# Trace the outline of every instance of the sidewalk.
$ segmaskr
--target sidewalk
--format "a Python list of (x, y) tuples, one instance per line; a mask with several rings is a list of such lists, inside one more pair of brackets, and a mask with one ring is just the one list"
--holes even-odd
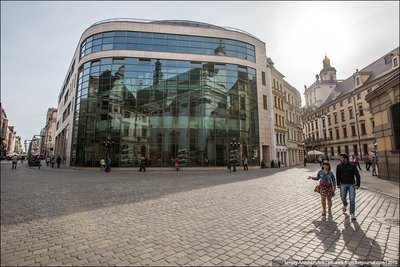
[[(400, 192), (399, 190), (400, 186), (399, 182), (389, 180), (385, 180), (372, 175), (372, 171), (366, 171), (364, 164), (361, 164), (362, 170), (359, 171), (361, 178), (361, 189), (365, 189), (399, 199), (400, 197)], [(218, 167), (182, 167), (181, 172), (229, 172), (225, 165)], [(257, 166), (249, 166), (249, 170), (261, 170), (267, 173), (274, 173), (293, 168), (300, 168), (304, 166), (298, 165), (296, 166), (292, 166), (277, 168), (268, 168), (262, 169)], [(146, 172), (154, 173), (167, 172), (176, 172), (175, 168), (174, 166), (168, 167), (153, 167), (151, 166), (146, 168)], [(68, 166), (62, 163), (60, 169), (79, 170), (91, 171), (95, 172), (99, 171), (99, 167), (84, 167)], [(112, 167), (110, 172), (130, 172), (134, 173), (139, 171), (139, 167)], [(307, 163), (307, 168), (313, 168), (316, 172), (320, 168), (318, 163)], [(341, 162), (337, 160), (331, 160), (332, 170), (335, 174), (336, 170), (336, 166)], [(238, 165), (237, 172), (243, 172), (243, 167)], [(49, 168), (43, 160), (42, 164), (42, 168)], [(7, 163), (11, 164), (11, 161), (3, 161), (0, 163)], [(23, 164), (27, 167), (27, 162)], [(19, 163), (19, 168), (23, 165)], [(32, 168), (37, 168), (37, 166), (33, 166)]]
[[(383, 194), (389, 196), (399, 199), (399, 182), (394, 181), (390, 180), (385, 180), (372, 175), (371, 168), (369, 172), (365, 168), (365, 164), (360, 164), (361, 168), (363, 168), (359, 171), (361, 178), (361, 184), (360, 188), (365, 189)], [(335, 175), (336, 170), (336, 166), (341, 162), (337, 160), (331, 160), (331, 166)], [(311, 163), (310, 165), (315, 165), (318, 169), (320, 164), (315, 164)]]
[[(372, 172), (365, 169), (365, 165), (361, 165), (363, 170), (359, 171), (361, 178), (361, 189), (364, 189), (376, 192), (392, 197), (399, 199), (400, 198), (399, 187), (400, 187), (399, 182), (388, 180), (381, 179), (376, 176), (372, 176)], [(187, 172), (230, 172), (226, 167), (183, 167), (180, 171)], [(293, 168), (300, 168), (304, 166), (299, 165), (297, 166), (292, 166), (277, 168), (268, 168), (262, 169), (257, 166), (249, 166), (249, 171), (254, 170), (261, 170), (267, 172), (274, 173), (285, 170)], [(176, 172), (175, 168), (172, 166), (170, 167), (147, 167), (146, 172), (156, 173), (163, 172)], [(139, 167), (112, 167), (110, 172), (138, 172)], [(69, 167), (62, 164), (61, 168), (68, 168), (76, 170), (87, 170), (98, 171), (100, 167), (75, 167), (73, 166)], [(313, 168), (316, 172), (320, 168), (318, 163), (307, 163), (307, 168)], [(336, 166), (340, 163), (338, 160), (331, 160), (332, 170), (335, 174), (336, 170)], [(243, 172), (243, 166), (237, 166), (237, 172)]]

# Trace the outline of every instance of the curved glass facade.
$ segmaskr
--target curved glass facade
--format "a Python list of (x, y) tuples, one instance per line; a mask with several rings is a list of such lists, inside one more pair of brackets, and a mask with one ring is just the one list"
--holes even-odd
[[(243, 66), (223, 63), (112, 57), (99, 59), (87, 62), (79, 68), (72, 147), (71, 164), (79, 166), (96, 166), (106, 154), (111, 154), (114, 166), (138, 166), (139, 157), (147, 158), (151, 166), (173, 166), (175, 157), (179, 155), (183, 166), (225, 166), (232, 159), (240, 161), (242, 157), (248, 157), (253, 165), (259, 165), (259, 135), (256, 73), (255, 69)], [(102, 33), (100, 38), (102, 45), (107, 33)], [(168, 36), (167, 34), (152, 34), (152, 36)], [(92, 46), (94, 47), (95, 40), (93, 35)]]
[(167, 52), (188, 53), (210, 55), (220, 55), (246, 59), (255, 63), (255, 46), (244, 42), (223, 38), (204, 37), (183, 35), (158, 33), (123, 31), (112, 31), (95, 34), (89, 37), (84, 40), (80, 48), (81, 58), (92, 53), (107, 50), (139, 50), (150, 51)]

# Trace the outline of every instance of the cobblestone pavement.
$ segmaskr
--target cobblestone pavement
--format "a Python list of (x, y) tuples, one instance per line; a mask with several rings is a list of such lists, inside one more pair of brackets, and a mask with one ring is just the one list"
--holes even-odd
[[(60, 266), (100, 265), (201, 266), (288, 265), (292, 264), (319, 265), (333, 264), (338, 266), (368, 263), (374, 266), (398, 266), (399, 252), (399, 198), (361, 187), (357, 192), (357, 221), (350, 221), (349, 216), (342, 213), (338, 193), (333, 200), (333, 216), (322, 217), (319, 196), (312, 191), (317, 182), (305, 179), (310, 175), (315, 175), (320, 166), (313, 164), (291, 168), (271, 169), (251, 169), (246, 172), (241, 169), (232, 174), (224, 168), (205, 171), (163, 171), (140, 173), (135, 170), (114, 170), (107, 174), (98, 170), (54, 169), (44, 166), (40, 169), (19, 164), (16, 170), (11, 170), (11, 163), (1, 163), (1, 266), (20, 265), (47, 265)], [(398, 183), (386, 184), (398, 188)], [(369, 183), (374, 185), (374, 180), (369, 178)], [(384, 187), (375, 186), (384, 192)], [(363, 177), (370, 175), (362, 171)]]

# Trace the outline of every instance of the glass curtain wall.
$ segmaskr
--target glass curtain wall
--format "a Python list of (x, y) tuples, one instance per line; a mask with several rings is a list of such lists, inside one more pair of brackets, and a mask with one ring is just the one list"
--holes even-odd
[(98, 166), (101, 158), (111, 155), (114, 166), (138, 166), (141, 157), (147, 158), (149, 166), (173, 166), (175, 158), (179, 155), (182, 166), (226, 166), (233, 153), (240, 159), (248, 156), (252, 165), (259, 165), (259, 144), (256, 77), (256, 71), (251, 68), (230, 64), (168, 60), (129, 58), (103, 58), (98, 60), (87, 62), (79, 70), (71, 165), (84, 166)]
[(148, 51), (171, 52), (199, 54), (210, 55), (220, 55), (240, 58), (255, 62), (255, 48), (253, 45), (243, 42), (230, 39), (210, 37), (205, 37), (158, 33), (138, 32), (128, 31), (112, 31), (110, 32), (99, 33), (89, 37), (84, 40), (81, 46), (81, 58), (95, 52), (110, 50), (139, 50)]

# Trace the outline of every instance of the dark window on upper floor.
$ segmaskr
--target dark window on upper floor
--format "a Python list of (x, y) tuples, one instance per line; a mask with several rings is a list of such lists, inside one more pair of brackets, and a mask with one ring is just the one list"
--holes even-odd
[(262, 72), (262, 85), (266, 85), (266, 79), (265, 72)]
[(268, 107), (267, 96), (265, 95), (263, 95), (263, 107), (264, 109), (268, 109)]
[(364, 116), (364, 113), (362, 105), (360, 105), (359, 108), (359, 116)]
[(356, 136), (356, 132), (355, 125), (351, 125), (351, 128), (352, 136)]
[(349, 115), (350, 119), (353, 119), (354, 118), (354, 114), (352, 109), (349, 109)]
[(366, 128), (365, 123), (361, 123), (360, 125), (361, 129), (361, 133), (362, 135), (366, 134)]

